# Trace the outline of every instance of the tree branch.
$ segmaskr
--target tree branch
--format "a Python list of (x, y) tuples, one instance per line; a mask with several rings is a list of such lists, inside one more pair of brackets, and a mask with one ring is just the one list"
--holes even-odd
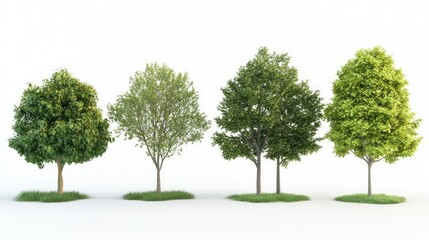
[(289, 163), (286, 158), (282, 158), (284, 159), (280, 160), (280, 165), (286, 165), (284, 166), (286, 169)]
[[(357, 157), (363, 160), (367, 163), (369, 163), (369, 162), (366, 158), (365, 153), (363, 157)], [(353, 150), (349, 150), (356, 156), (357, 156), (356, 152)]]
[(161, 162), (159, 170), (161, 170), (164, 162), (165, 158), (161, 158)]
[(257, 163), (256, 159), (252, 158), (249, 158), (250, 162), (251, 160), (257, 167)]
[(158, 170), (160, 170), (161, 169), (159, 163), (159, 159), (157, 159), (153, 157), (151, 158), (157, 169)]
[[(154, 157), (155, 159), (154, 153), (151, 152), (151, 149), (149, 145), (148, 144), (147, 138), (146, 138), (145, 134), (141, 134), (142, 139), (146, 147), (146, 149), (149, 155), (154, 162)], [(142, 132), (144, 132), (142, 128), (140, 126), (139, 129)]]
[(256, 141), (254, 134), (255, 136), (254, 129), (250, 129), (250, 138), (249, 138), (251, 142), (252, 145), (256, 148), (257, 148), (257, 139)]
[(366, 162), (368, 163), (372, 162), (372, 161), (366, 152), (366, 144), (365, 139), (361, 139), (362, 143), (363, 153), (365, 159), (366, 157)]

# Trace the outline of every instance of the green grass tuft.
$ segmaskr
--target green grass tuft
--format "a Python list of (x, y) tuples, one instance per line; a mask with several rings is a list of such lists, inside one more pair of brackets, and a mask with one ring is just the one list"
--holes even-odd
[(383, 194), (374, 194), (370, 197), (367, 196), (367, 194), (354, 194), (352, 195), (347, 195), (336, 197), (335, 200), (345, 202), (361, 203), (378, 204), (395, 204), (405, 202), (406, 200), (404, 197), (387, 195)]
[(272, 193), (263, 193), (259, 195), (253, 194), (237, 194), (228, 196), (228, 198), (233, 200), (257, 203), (272, 202), (289, 202), (306, 201), (310, 199), (308, 196), (283, 193), (278, 194)]
[(132, 200), (153, 201), (165, 201), (169, 200), (188, 199), (193, 199), (194, 195), (190, 193), (182, 191), (166, 191), (158, 193), (159, 192), (154, 191), (150, 191), (148, 192), (134, 192), (128, 193), (123, 196), (124, 199), (128, 200)]
[(17, 201), (34, 202), (64, 202), (77, 200), (81, 199), (85, 199), (89, 198), (89, 196), (78, 192), (72, 191), (74, 192), (65, 192), (61, 194), (57, 192), (53, 191), (49, 192), (33, 191), (24, 191), (19, 194), (16, 198)]

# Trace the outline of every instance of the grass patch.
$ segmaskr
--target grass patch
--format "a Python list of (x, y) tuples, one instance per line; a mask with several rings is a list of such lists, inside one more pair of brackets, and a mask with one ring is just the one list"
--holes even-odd
[(228, 196), (228, 198), (233, 200), (257, 203), (272, 202), (290, 202), (305, 201), (310, 199), (308, 196), (283, 193), (279, 194), (271, 193), (263, 193), (259, 195), (253, 194), (237, 194)]
[(395, 204), (405, 202), (406, 200), (404, 197), (396, 196), (381, 194), (374, 194), (370, 197), (367, 196), (367, 194), (353, 194), (351, 195), (347, 195), (336, 197), (335, 200), (345, 202), (361, 203), (378, 204)]
[(153, 201), (165, 201), (169, 200), (188, 199), (193, 199), (194, 195), (190, 193), (182, 191), (166, 191), (158, 193), (159, 192), (154, 191), (150, 191), (148, 192), (134, 192), (128, 193), (123, 196), (124, 199), (128, 200), (132, 200)]
[(71, 192), (65, 192), (61, 194), (57, 192), (53, 191), (49, 192), (33, 191), (25, 191), (21, 193), (16, 197), (16, 201), (33, 202), (65, 202), (77, 200), (82, 199), (86, 199), (90, 196), (73, 191)]

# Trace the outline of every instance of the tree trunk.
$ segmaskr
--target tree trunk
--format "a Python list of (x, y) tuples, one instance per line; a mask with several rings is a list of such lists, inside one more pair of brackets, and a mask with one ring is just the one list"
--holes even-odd
[(161, 184), (160, 173), (160, 169), (157, 168), (157, 185), (156, 189), (157, 193), (160, 193), (161, 191)]
[(371, 197), (372, 195), (371, 179), (371, 172), (372, 162), (369, 161), (368, 164), (368, 197)]
[(261, 194), (261, 154), (259, 151), (257, 154), (257, 163), (256, 165), (257, 169), (257, 173), (256, 190), (256, 194), (259, 195)]
[(58, 160), (56, 160), (57, 165), (58, 169), (58, 181), (57, 192), (59, 193), (63, 193), (63, 190), (64, 186), (62, 173), (64, 166), (64, 165), (59, 158)]
[(280, 194), (281, 192), (280, 177), (280, 161), (278, 157), (277, 162), (277, 171), (276, 176), (277, 174), (276, 179), (276, 194)]

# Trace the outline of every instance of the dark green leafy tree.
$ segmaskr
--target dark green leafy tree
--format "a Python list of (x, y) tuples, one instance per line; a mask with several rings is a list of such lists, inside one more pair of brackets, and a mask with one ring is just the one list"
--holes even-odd
[[(318, 128), (321, 108), (319, 95), (310, 91), (306, 83), (297, 83), (297, 70), (289, 65), (290, 57), (286, 54), (269, 53), (268, 49), (264, 47), (259, 49), (255, 57), (244, 66), (240, 68), (235, 78), (227, 82), (227, 86), (221, 90), (225, 96), (217, 108), (222, 115), (214, 120), (221, 129), (213, 135), (213, 143), (219, 146), (225, 159), (230, 160), (241, 157), (250, 160), (255, 164), (257, 172), (256, 183), (256, 194), (261, 194), (261, 166), (262, 154), (268, 150), (268, 158), (278, 159), (279, 164), (285, 164), (289, 160), (297, 159), (300, 154), (318, 148), (310, 144), (298, 150), (280, 149), (287, 146), (292, 147), (295, 141), (312, 140), (312, 128)], [(311, 131), (305, 135), (309, 139), (295, 139), (298, 131)], [(292, 133), (288, 132), (289, 128), (301, 127), (304, 126), (308, 128), (296, 131)], [(315, 110), (313, 118), (308, 116), (310, 110)], [(301, 125), (297, 125), (297, 121), (304, 121)], [(304, 124), (312, 124), (315, 126), (309, 127)], [(310, 101), (303, 104), (299, 101)], [(310, 123), (312, 118), (317, 119)], [(295, 138), (293, 140), (285, 138)], [(306, 106), (312, 104), (315, 106)]]
[(295, 68), (289, 67), (287, 75), (283, 78), (278, 78), (278, 88), (273, 99), (273, 111), (274, 115), (271, 134), (268, 139), (267, 158), (276, 160), (276, 193), (281, 194), (280, 175), (280, 166), (287, 167), (290, 161), (300, 161), (301, 156), (312, 153), (320, 149), (320, 146), (316, 143), (321, 139), (316, 137), (317, 131), (321, 123), (323, 106), (318, 91), (311, 91), (307, 82), (298, 82), (297, 72)]
[(421, 139), (416, 132), (421, 120), (415, 118), (409, 107), (409, 95), (406, 88), (407, 82), (401, 70), (395, 68), (393, 59), (380, 46), (372, 49), (363, 49), (358, 51), (353, 59), (348, 61), (337, 74), (337, 78), (334, 82), (332, 103), (328, 105), (325, 111), (325, 115), (330, 124), (330, 130), (327, 136), (334, 144), (334, 151), (337, 156), (343, 157), (350, 153), (366, 162), (368, 169), (368, 196), (372, 195), (371, 182), (371, 166), (375, 163), (381, 161), (392, 163), (403, 157), (409, 157), (414, 154)]
[(58, 192), (63, 193), (63, 181), (62, 172), (65, 164), (83, 163), (101, 155), (106, 151), (108, 144), (113, 141), (109, 128), (108, 119), (103, 119), (101, 110), (97, 106), (97, 93), (93, 87), (80, 81), (72, 76), (67, 70), (63, 69), (54, 73), (50, 79), (44, 81), (42, 86), (29, 85), (22, 95), (20, 105), (15, 108), (15, 121), (12, 127), (15, 133), (9, 141), (9, 146), (14, 149), (30, 163), (36, 164), (42, 169), (46, 163), (56, 162), (58, 169)]
[(143, 72), (138, 71), (130, 80), (130, 90), (124, 94), (119, 96), (115, 104), (108, 106), (110, 119), (118, 124), (118, 134), (123, 132), (127, 139), (137, 139), (141, 147), (145, 146), (147, 155), (150, 157), (156, 168), (157, 172), (157, 183), (156, 188), (157, 192), (161, 192), (161, 185), (160, 172), (166, 158), (168, 158), (181, 151), (182, 146), (188, 143), (196, 142), (201, 140), (205, 131), (209, 129), (210, 123), (206, 118), (205, 114), (199, 110), (198, 99), (198, 94), (194, 89), (192, 83), (188, 79), (188, 75), (180, 73), (176, 74), (172, 69), (165, 65), (149, 64)]

